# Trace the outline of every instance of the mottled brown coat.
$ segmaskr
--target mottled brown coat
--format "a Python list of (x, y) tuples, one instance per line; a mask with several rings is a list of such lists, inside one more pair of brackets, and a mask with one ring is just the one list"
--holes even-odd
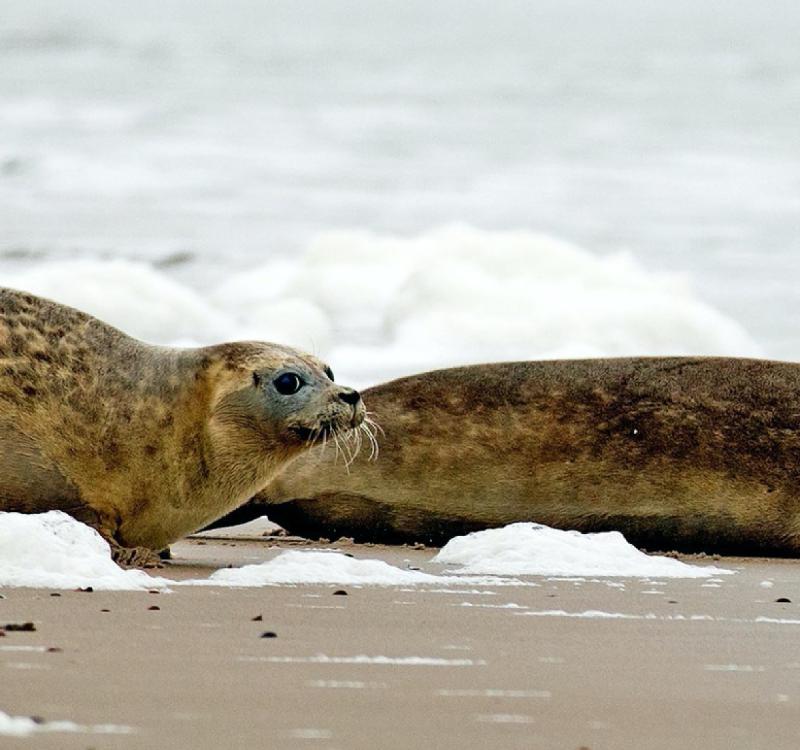
[[(27, 512), (61, 509), (96, 527), (109, 540), (124, 547), (159, 548), (225, 514), (263, 487), (285, 464), (309, 446), (294, 429), (318, 427), (321, 420), (351, 419), (354, 408), (339, 401), (340, 389), (329, 380), (320, 361), (289, 348), (254, 342), (228, 344), (198, 349), (171, 349), (147, 345), (82, 312), (21, 292), (0, 289), (0, 510)], [(263, 391), (255, 387), (254, 372), (268, 375), (281, 367), (301, 367), (311, 382), (312, 396), (298, 408), (275, 416)]]
[(372, 463), (362, 454), (347, 474), (329, 450), (322, 458), (318, 449), (298, 461), (243, 510), (247, 513), (265, 512), (295, 533), (333, 537), (344, 535), (372, 541), (441, 543), (454, 534), (521, 521), (536, 521), (556, 527), (593, 531), (619, 529), (632, 541), (647, 548), (800, 554), (800, 364), (723, 358), (634, 358), (497, 364), (444, 370), (401, 379), (366, 391), (365, 398), (385, 432), (378, 460)]

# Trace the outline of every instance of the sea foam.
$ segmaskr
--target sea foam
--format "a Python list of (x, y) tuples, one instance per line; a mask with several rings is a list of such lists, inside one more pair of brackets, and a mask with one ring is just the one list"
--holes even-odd
[(140, 570), (124, 570), (111, 560), (110, 546), (95, 530), (77, 521), (61, 511), (50, 511), (42, 514), (25, 514), (0, 512), (0, 586), (66, 589), (89, 587), (99, 590), (143, 590), (164, 587), (169, 583), (164, 579), (153, 577)]
[(446, 586), (465, 584), (476, 586), (519, 585), (520, 581), (496, 576), (616, 576), (674, 578), (700, 578), (732, 572), (716, 568), (693, 566), (669, 558), (649, 556), (630, 546), (620, 533), (581, 534), (575, 531), (565, 532), (526, 522), (453, 538), (431, 561), (462, 566), (458, 570), (437, 574), (397, 567), (378, 559), (361, 559), (330, 550), (285, 550), (266, 562), (217, 570), (209, 578), (177, 581), (151, 576), (140, 570), (123, 570), (112, 561), (110, 547), (96, 531), (58, 510), (40, 514), (0, 513), (0, 586), (67, 589), (91, 586), (99, 590), (141, 590), (179, 586), (256, 587), (274, 585), (307, 585)]
[(41, 721), (25, 716), (12, 716), (0, 710), (0, 736), (23, 737), (28, 737), (34, 734), (53, 733), (113, 734), (129, 734), (134, 731), (131, 727), (111, 724), (95, 725), (80, 725), (70, 721)]
[(213, 573), (207, 581), (190, 582), (241, 587), (289, 584), (324, 584), (377, 585), (387, 586), (425, 584), (440, 584), (447, 579), (418, 571), (400, 569), (383, 561), (354, 558), (338, 552), (289, 550), (264, 563), (248, 565), (238, 568), (224, 568)]
[(243, 272), (229, 274), (204, 291), (192, 287), (143, 262), (90, 260), (46, 262), (3, 278), (4, 285), (25, 289), (81, 308), (148, 342), (172, 345), (197, 345), (237, 339), (276, 341), (309, 350), (329, 360), (343, 381), (359, 386), (436, 367), (488, 361), (604, 356), (677, 354), (759, 356), (760, 350), (741, 326), (698, 298), (684, 278), (651, 272), (626, 253), (600, 257), (567, 242), (531, 232), (497, 232), (454, 225), (412, 237), (381, 236), (361, 231), (324, 232), (295, 258), (276, 256)]
[(690, 565), (671, 558), (647, 555), (629, 544), (620, 532), (584, 533), (554, 529), (540, 524), (525, 522), (473, 533), (451, 539), (434, 558), (434, 562), (459, 565), (458, 573), (506, 575), (569, 576), (606, 576), (670, 578), (703, 578), (734, 572), (709, 566)]

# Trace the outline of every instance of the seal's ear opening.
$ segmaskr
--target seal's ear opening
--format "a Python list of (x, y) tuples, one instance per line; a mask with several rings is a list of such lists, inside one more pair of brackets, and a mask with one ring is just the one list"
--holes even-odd
[(261, 377), (257, 371), (253, 371), (253, 383), (255, 387), (259, 387), (260, 386), (262, 381)]

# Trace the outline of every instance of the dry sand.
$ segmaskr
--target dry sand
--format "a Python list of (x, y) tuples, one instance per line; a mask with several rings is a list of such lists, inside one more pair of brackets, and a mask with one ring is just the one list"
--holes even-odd
[[(0, 748), (106, 749), (119, 748), (370, 748), (515, 748), (602, 749), (701, 748), (796, 750), (800, 745), (800, 561), (725, 559), (719, 564), (740, 572), (714, 580), (670, 580), (655, 585), (636, 579), (592, 581), (533, 579), (539, 586), (430, 589), (319, 586), (273, 587), (254, 589), (177, 588), (171, 593), (116, 593), (5, 589), (0, 604), (0, 623), (34, 621), (36, 632), (9, 632), (0, 639), (0, 710), (12, 715), (34, 715), (86, 725), (128, 725), (133, 734), (38, 734), (22, 739), (0, 736)], [(174, 578), (198, 578), (223, 565), (262, 561), (296, 541), (203, 539), (177, 543), (165, 575)], [(426, 568), (433, 551), (352, 545), (352, 554)], [(616, 618), (561, 616), (594, 610), (629, 616)], [(395, 663), (358, 663), (357, 656), (388, 657)], [(332, 593), (345, 587), (347, 596)]]

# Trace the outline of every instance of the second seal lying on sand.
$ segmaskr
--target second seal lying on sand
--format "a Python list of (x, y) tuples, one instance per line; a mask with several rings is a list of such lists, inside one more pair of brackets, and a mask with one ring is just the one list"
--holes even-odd
[(364, 421), (365, 409), (357, 391), (333, 384), (331, 370), (315, 358), (285, 347), (255, 342), (232, 343), (197, 349), (171, 349), (146, 345), (79, 311), (20, 292), (0, 289), (0, 511), (37, 512), (60, 509), (93, 526), (113, 545), (117, 560), (136, 565), (155, 557), (152, 552), (226, 514), (266, 485), (289, 462), (319, 439), (358, 427)]
[(364, 394), (384, 431), (378, 460), (370, 463), (364, 454), (346, 472), (330, 451), (324, 454), (318, 448), (293, 465), (228, 522), (264, 513), (291, 532), (309, 536), (351, 536), (360, 541), (442, 543), (457, 534), (518, 521), (536, 521), (558, 528), (586, 531), (621, 530), (630, 541), (646, 548), (755, 553), (800, 554), (800, 364), (717, 358), (643, 358), (498, 364), (445, 370), (409, 377), (370, 389)]

